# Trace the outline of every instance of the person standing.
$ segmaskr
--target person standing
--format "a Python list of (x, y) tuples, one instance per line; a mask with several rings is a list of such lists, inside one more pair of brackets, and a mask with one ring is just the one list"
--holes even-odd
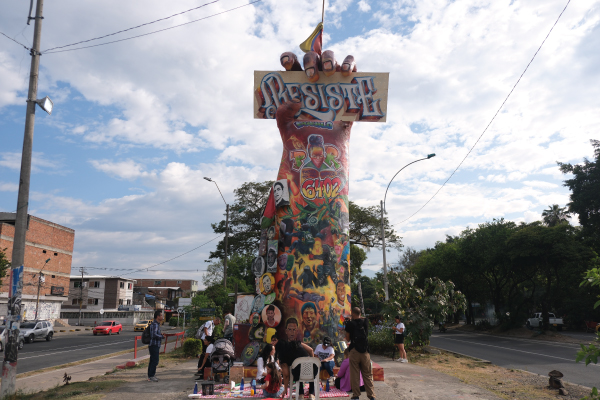
[(216, 317), (214, 321), (208, 320), (199, 328), (197, 333), (196, 334), (196, 338), (202, 340), (209, 336), (213, 337), (213, 333), (215, 326), (219, 325), (221, 321), (220, 318)]
[(399, 354), (399, 358), (394, 361), (405, 363), (407, 363), (407, 355), (404, 346), (405, 330), (405, 326), (402, 322), (401, 318), (398, 314), (395, 318), (396, 326), (394, 327), (395, 335), (395, 340), (394, 342), (398, 348)]
[(234, 326), (236, 322), (236, 317), (231, 314), (230, 310), (228, 310), (225, 315), (224, 320), (224, 338), (228, 340), (232, 343), (233, 343), (233, 326)]
[(362, 373), (364, 384), (368, 398), (371, 400), (375, 400), (371, 361), (369, 352), (368, 337), (368, 324), (367, 320), (361, 317), (361, 311), (359, 307), (354, 307), (351, 312), (351, 320), (347, 322), (345, 327), (347, 339), (351, 342), (349, 347), (350, 353), (349, 353), (352, 396), (351, 400), (358, 400), (361, 392), (360, 387), (360, 378)]
[(333, 368), (335, 364), (334, 359), (335, 355), (335, 351), (331, 345), (331, 338), (327, 336), (323, 338), (323, 343), (318, 345), (317, 346), (314, 351), (315, 355), (320, 359), (321, 363), (321, 369), (328, 372), (330, 378), (334, 375)]
[(154, 319), (150, 326), (150, 341), (148, 349), (149, 349), (150, 357), (148, 368), (148, 381), (158, 382), (158, 379), (155, 375), (156, 371), (159, 361), (159, 353), (162, 339), (165, 335), (161, 333), (160, 326), (164, 319), (161, 309), (154, 312)]

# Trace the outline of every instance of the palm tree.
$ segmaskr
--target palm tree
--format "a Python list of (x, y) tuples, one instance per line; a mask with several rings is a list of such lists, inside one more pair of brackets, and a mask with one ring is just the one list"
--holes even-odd
[(542, 214), (544, 223), (548, 226), (551, 227), (555, 226), (561, 223), (567, 222), (572, 217), (565, 211), (567, 207), (560, 207), (556, 204), (549, 206), (549, 209), (543, 210)]

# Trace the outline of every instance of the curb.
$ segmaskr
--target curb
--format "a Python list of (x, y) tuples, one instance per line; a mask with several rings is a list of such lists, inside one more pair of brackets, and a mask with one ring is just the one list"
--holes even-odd
[[(581, 385), (574, 383), (569, 382), (568, 380), (566, 381), (562, 378), (561, 377), (562, 380), (570, 385), (574, 386), (587, 390), (591, 391), (593, 389), (592, 388)], [(514, 370), (526, 373), (544, 378), (549, 378), (547, 374), (546, 376), (535, 373), (528, 371), (520, 369), (516, 369)]]
[(475, 361), (488, 364), (492, 364), (492, 362), (490, 361), (471, 356), (461, 353), (453, 351), (451, 351), (439, 348), (433, 346), (429, 346), (432, 348), (441, 351), (453, 354), (472, 359), (477, 360)]

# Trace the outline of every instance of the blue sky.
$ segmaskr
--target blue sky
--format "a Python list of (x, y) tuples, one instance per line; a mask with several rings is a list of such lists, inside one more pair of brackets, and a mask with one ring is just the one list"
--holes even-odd
[[(496, 218), (530, 222), (539, 219), (543, 209), (554, 203), (564, 206), (569, 200), (555, 161), (576, 162), (593, 155), (589, 139), (598, 138), (600, 111), (600, 1), (572, 2), (505, 107), (458, 172), (427, 207), (402, 224), (436, 192), (473, 145), (518, 78), (565, 5), (566, 1), (409, 1), (327, 0), (324, 48), (334, 50), (339, 60), (353, 53), (361, 72), (390, 72), (388, 119), (387, 123), (356, 123), (351, 136), (350, 199), (363, 206), (378, 204), (393, 174), (407, 163), (433, 152), (438, 156), (409, 167), (396, 178), (387, 196), (387, 210), (405, 245), (421, 250), (465, 229)], [(56, 105), (51, 117), (38, 110), (35, 131), (30, 213), (76, 229), (73, 269), (85, 265), (93, 274), (102, 272), (99, 268), (142, 268), (169, 259), (215, 237), (209, 225), (222, 217), (223, 203), (215, 187), (201, 178), (208, 175), (217, 181), (227, 200), (233, 201), (233, 190), (244, 182), (274, 179), (282, 148), (274, 122), (252, 120), (252, 75), (254, 70), (279, 70), (279, 54), (290, 49), (300, 55), (299, 45), (321, 19), (321, 0), (265, 0), (260, 3), (196, 23), (146, 37), (90, 49), (42, 55), (38, 97), (50, 96)], [(193, 0), (168, 3), (155, 1), (103, 2), (65, 0), (45, 4), (42, 49), (100, 36), (204, 4)], [(30, 58), (23, 48), (0, 36), (0, 211), (15, 210)], [(0, 16), (0, 31), (29, 46), (34, 25), (26, 26), (27, 3), (10, 2)], [(211, 244), (138, 277), (168, 277), (169, 270), (205, 269)], [(132, 32), (143, 33), (200, 18), (248, 3), (244, 0), (222, 0), (215, 4)], [(371, 275), (381, 268), (381, 252), (370, 250), (364, 270)], [(396, 262), (399, 253), (392, 251), (387, 262)], [(201, 273), (189, 273), (189, 278), (201, 280)]]

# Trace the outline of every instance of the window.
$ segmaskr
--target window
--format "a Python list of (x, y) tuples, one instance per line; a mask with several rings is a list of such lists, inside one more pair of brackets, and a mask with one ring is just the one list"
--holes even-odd
[(52, 278), (55, 278), (55, 275), (51, 275)]
[(43, 253), (46, 254), (46, 250), (43, 250)]
[(123, 299), (119, 299), (119, 305), (123, 305)]
[(40, 323), (43, 325), (40, 327), (44, 328), (47, 328), (47, 323), (45, 322)]
[(74, 281), (74, 288), (80, 288), (81, 286), (81, 281)]
[(179, 280), (178, 279), (177, 284), (181, 284), (182, 282), (183, 281)]
[(132, 283), (128, 283), (128, 289), (132, 289)]
[(124, 288), (125, 287), (124, 282), (119, 282), (119, 284), (120, 288)]
[(88, 304), (91, 305), (98, 305), (99, 303), (98, 304), (98, 299), (89, 298), (88, 300)]
[(159, 280), (154, 282), (155, 286), (157, 286), (161, 285), (161, 281)]
[(126, 305), (131, 305), (131, 301), (129, 298), (126, 302)]
[(93, 283), (93, 287), (95, 288), (99, 288), (100, 286), (100, 282), (98, 281), (94, 281)]
[(54, 256), (58, 256), (58, 252), (57, 254), (55, 251)]
[(72, 305), (78, 305), (79, 303), (79, 299), (72, 299)]

